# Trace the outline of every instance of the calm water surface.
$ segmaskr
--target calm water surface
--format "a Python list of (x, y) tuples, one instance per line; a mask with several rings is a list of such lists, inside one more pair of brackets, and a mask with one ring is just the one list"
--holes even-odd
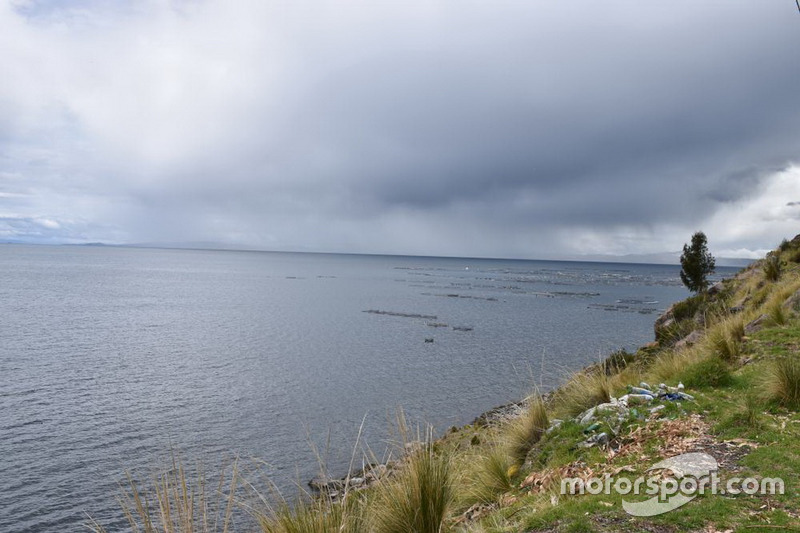
[(534, 382), (551, 388), (567, 369), (576, 369), (615, 349), (635, 347), (651, 340), (655, 314), (686, 295), (675, 266), (374, 256), (1, 245), (0, 250), (0, 499), (0, 532), (79, 530), (88, 513), (113, 530), (124, 524), (114, 498), (127, 469), (151, 472), (173, 448), (191, 460), (214, 461), (235, 455), (264, 458), (274, 481), (290, 493), (293, 480), (310, 478), (318, 470), (308, 441), (323, 447), (330, 438), (329, 465), (334, 474), (343, 474), (363, 419), (365, 441), (374, 451), (383, 449), (389, 420), (400, 406), (411, 419), (430, 422), (440, 429), (469, 422), (482, 411), (522, 396)]

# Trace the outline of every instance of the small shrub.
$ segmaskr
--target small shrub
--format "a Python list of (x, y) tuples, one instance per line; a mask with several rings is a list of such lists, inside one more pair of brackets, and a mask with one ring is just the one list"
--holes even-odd
[(769, 366), (764, 377), (764, 388), (767, 399), (785, 407), (794, 408), (800, 407), (800, 359), (790, 356), (776, 358)]
[(774, 253), (770, 253), (764, 260), (763, 265), (763, 269), (765, 277), (768, 281), (775, 282), (781, 277), (782, 267), (780, 256)]
[(623, 349), (621, 349), (612, 353), (603, 361), (601, 365), (606, 375), (613, 375), (618, 373), (625, 368), (632, 362), (636, 360), (636, 355), (630, 353)]
[(517, 465), (521, 465), (525, 460), (528, 453), (541, 438), (548, 427), (549, 423), (545, 405), (541, 397), (537, 394), (530, 398), (528, 407), (520, 418), (511, 422), (506, 433), (510, 457)]
[(675, 320), (679, 321), (693, 318), (698, 311), (702, 306), (705, 300), (705, 294), (698, 294), (688, 298), (673, 305), (672, 309)]
[(788, 261), (796, 263), (800, 263), (800, 248), (796, 248), (798, 249), (794, 249), (787, 253), (786, 257)]
[(441, 533), (446, 530), (446, 519), (456, 497), (455, 483), (449, 456), (445, 454), (435, 454), (432, 447), (428, 445), (408, 458), (395, 478), (383, 482), (376, 487), (375, 505), (371, 507), (374, 533)]
[(689, 388), (714, 387), (729, 385), (732, 380), (731, 372), (727, 363), (717, 355), (712, 355), (691, 364), (679, 373), (680, 380)]
[(781, 242), (779, 246), (779, 250), (780, 252), (784, 252), (790, 249), (791, 245), (791, 244), (785, 237)]
[(658, 328), (656, 332), (656, 341), (662, 346), (671, 346), (684, 338), (698, 327), (697, 323), (692, 319), (686, 319), (674, 322), (668, 326)]

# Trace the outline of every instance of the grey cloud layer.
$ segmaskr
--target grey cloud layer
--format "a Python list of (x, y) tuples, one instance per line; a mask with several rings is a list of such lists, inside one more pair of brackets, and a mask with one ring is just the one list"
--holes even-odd
[[(680, 232), (696, 228), (722, 207), (757, 194), (771, 176), (796, 161), (800, 128), (800, 66), (795, 55), (800, 39), (800, 19), (790, 2), (702, 3), (683, 1), (665, 5), (646, 2), (524, 3), (445, 3), (363, 4), (191, 3), (178, 9), (154, 3), (137, 12), (91, 14), (96, 7), (85, 3), (83, 24), (92, 28), (88, 37), (52, 28), (59, 14), (42, 6), (1, 19), (27, 43), (28, 56), (55, 42), (66, 47), (54, 60), (68, 65), (44, 69), (27, 81), (33, 84), (47, 75), (62, 78), (63, 87), (30, 100), (8, 89), (5, 101), (27, 101), (26, 111), (0, 123), (0, 162), (43, 194), (25, 216), (70, 216), (70, 211), (49, 198), (85, 197), (87, 229), (104, 225), (130, 240), (228, 240), (255, 246), (381, 252), (535, 255), (552, 250), (573, 251), (563, 237), (582, 230), (646, 234), (662, 226)], [(27, 127), (28, 139), (18, 133), (36, 112), (62, 116), (61, 127)], [(687, 237), (677, 233), (661, 237), (667, 250)], [(41, 151), (46, 171), (31, 164)]]

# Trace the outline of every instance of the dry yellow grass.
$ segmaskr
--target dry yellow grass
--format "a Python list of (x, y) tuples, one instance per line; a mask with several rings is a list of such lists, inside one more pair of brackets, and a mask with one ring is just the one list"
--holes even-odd
[[(238, 461), (234, 461), (229, 475), (222, 474), (216, 484), (210, 484), (201, 467), (192, 472), (188, 472), (180, 459), (173, 454), (171, 467), (143, 484), (136, 482), (132, 476), (128, 473), (128, 487), (124, 488), (119, 501), (131, 531), (147, 533), (226, 533), (230, 529), (234, 506), (233, 494), (239, 481)], [(89, 528), (97, 533), (106, 533), (105, 529), (93, 520)]]
[(482, 449), (480, 454), (471, 455), (472, 466), (465, 480), (468, 485), (465, 497), (468, 503), (490, 503), (495, 501), (503, 494), (513, 489), (512, 479), (515, 467), (507, 447), (500, 443), (492, 443)]
[(610, 401), (614, 385), (611, 378), (604, 373), (595, 369), (581, 371), (573, 373), (563, 385), (553, 393), (551, 401), (555, 413), (562, 416), (574, 416), (593, 406)]
[(521, 416), (509, 424), (504, 436), (511, 460), (518, 465), (523, 463), (528, 453), (539, 440), (547, 429), (549, 424), (545, 405), (543, 399), (538, 393), (529, 398), (527, 407)]
[(800, 407), (800, 358), (794, 355), (793, 356), (779, 357), (772, 361), (762, 379), (762, 386), (766, 400), (775, 402), (781, 405), (792, 408)]
[(424, 447), (406, 459), (396, 476), (379, 484), (376, 488), (374, 504), (371, 508), (370, 519), (370, 531), (377, 533), (442, 533), (448, 530), (447, 519), (456, 501), (456, 482), (449, 454), (435, 452), (432, 444), (429, 440)]
[(731, 315), (720, 319), (711, 327), (707, 331), (704, 340), (702, 344), (709, 352), (714, 353), (726, 361), (732, 361), (741, 355), (742, 347), (742, 340), (744, 336), (744, 324), (743, 317), (738, 315)]
[(696, 358), (697, 354), (696, 349), (687, 349), (679, 351), (666, 351), (661, 353), (652, 363), (646, 374), (649, 380), (659, 383), (662, 382), (670, 382), (676, 379), (687, 366), (692, 361)]

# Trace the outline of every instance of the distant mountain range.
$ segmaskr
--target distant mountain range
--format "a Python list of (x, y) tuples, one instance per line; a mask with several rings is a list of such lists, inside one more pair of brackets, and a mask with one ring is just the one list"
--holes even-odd
[[(680, 252), (666, 252), (662, 253), (614, 255), (606, 254), (572, 254), (540, 257), (537, 259), (550, 260), (581, 261), (619, 263), (672, 264), (679, 265)], [(203, 241), (195, 242), (151, 242), (120, 244), (111, 244), (100, 242), (66, 244), (62, 246), (113, 247), (123, 247), (177, 249), (214, 250), (231, 251), (267, 251), (255, 247)], [(716, 257), (717, 266), (736, 267), (745, 267), (755, 259), (728, 257)], [(0, 244), (32, 244), (21, 241), (10, 240), (3, 240)], [(301, 253), (308, 252), (314, 253), (313, 250), (299, 250), (268, 250), (275, 251), (297, 252)]]

